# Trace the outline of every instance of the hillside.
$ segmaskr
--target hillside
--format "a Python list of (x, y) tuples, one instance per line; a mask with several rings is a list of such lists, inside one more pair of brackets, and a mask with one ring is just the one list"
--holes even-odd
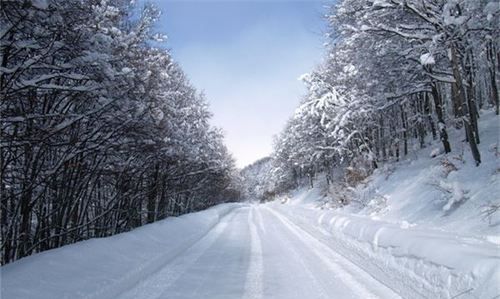
[(479, 146), (483, 159), (482, 165), (478, 167), (474, 164), (470, 150), (465, 143), (459, 130), (450, 130), (450, 142), (457, 152), (446, 154), (439, 151), (439, 140), (432, 141), (423, 149), (413, 149), (406, 159), (398, 162), (390, 162), (383, 164), (371, 175), (353, 187), (345, 183), (345, 179), (340, 176), (330, 185), (326, 184), (324, 176), (319, 175), (312, 190), (307, 187), (292, 192), (290, 196), (303, 203), (324, 208), (332, 208), (343, 212), (361, 215), (410, 226), (422, 226), (473, 234), (498, 243), (498, 237), (500, 230), (500, 186), (499, 182), (500, 166), (499, 140), (500, 124), (498, 118), (493, 111), (482, 111), (479, 126), (483, 134), (482, 141)]

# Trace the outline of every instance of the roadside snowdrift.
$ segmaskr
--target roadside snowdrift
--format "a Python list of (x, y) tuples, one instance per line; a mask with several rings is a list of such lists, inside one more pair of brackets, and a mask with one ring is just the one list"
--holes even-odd
[(394, 290), (405, 298), (453, 298), (462, 292), (464, 296), (455, 298), (492, 298), (500, 293), (499, 285), (500, 277), (500, 247), (488, 241), (470, 236), (413, 226), (405, 222), (396, 224), (332, 210), (313, 209), (298, 205), (282, 205), (275, 202), (270, 204), (293, 222), (327, 244), (348, 259)]
[(354, 191), (360, 202), (366, 205), (353, 205), (346, 208), (346, 212), (358, 212), (366, 215), (377, 216), (386, 220), (399, 222), (404, 221), (434, 228), (438, 227), (448, 231), (468, 232), (481, 235), (498, 235), (500, 231), (500, 210), (488, 216), (487, 211), (494, 205), (500, 205), (500, 185), (499, 181), (500, 169), (500, 151), (499, 147), (500, 121), (493, 111), (486, 111), (481, 114), (480, 124), (481, 140), (479, 147), (483, 161), (480, 166), (476, 167), (468, 146), (461, 138), (462, 130), (450, 130), (450, 139), (452, 143), (453, 152), (446, 155), (440, 154), (431, 158), (441, 147), (440, 141), (435, 141), (426, 148), (409, 155), (408, 160), (393, 164), (389, 164), (376, 171), (372, 177)]
[[(330, 193), (324, 181), (317, 181), (314, 189), (302, 188), (292, 193), (286, 201), (287, 208), (279, 209), (302, 227), (310, 227), (314, 222), (316, 230), (311, 233), (333, 244), (340, 252), (407, 298), (492, 298), (500, 294), (500, 211), (491, 213), (494, 206), (500, 205), (499, 163), (499, 118), (491, 111), (482, 112), (480, 121), (482, 165), (476, 167), (466, 143), (460, 139), (461, 131), (449, 129), (453, 152), (447, 155), (439, 154), (440, 143), (437, 139), (423, 149), (413, 149), (405, 160), (384, 165), (357, 187), (346, 191), (351, 197), (350, 205), (331, 210), (329, 203), (337, 201), (339, 196), (330, 185)], [(282, 205), (271, 203), (278, 208)], [(404, 293), (411, 289), (413, 293)]]
[[(461, 138), (462, 130), (450, 129), (450, 141), (454, 152), (445, 155), (438, 153), (441, 145), (439, 140), (434, 140), (423, 149), (413, 149), (403, 161), (383, 164), (369, 177), (356, 187), (344, 191), (350, 196), (350, 204), (337, 210), (347, 213), (361, 215), (396, 223), (406, 222), (410, 224), (448, 231), (473, 234), (497, 243), (500, 232), (500, 149), (499, 145), (500, 129), (500, 121), (493, 111), (482, 111), (480, 120), (481, 142), (479, 146), (483, 163), (476, 167), (467, 144)], [(330, 192), (323, 178), (316, 181), (314, 189), (302, 188), (291, 193), (288, 203), (292, 205), (306, 205), (310, 207), (332, 207), (326, 203), (338, 201), (337, 189), (330, 187)], [(499, 207), (497, 213), (493, 212), (495, 206)]]
[(33, 299), (38, 298), (42, 299), (113, 298), (124, 290), (139, 282), (142, 277), (155, 272), (190, 246), (200, 239), (226, 215), (241, 204), (222, 204), (204, 211), (171, 218), (141, 227), (130, 232), (124, 233), (107, 238), (93, 239), (51, 250), (22, 259), (1, 268), (1, 299), (28, 298)]

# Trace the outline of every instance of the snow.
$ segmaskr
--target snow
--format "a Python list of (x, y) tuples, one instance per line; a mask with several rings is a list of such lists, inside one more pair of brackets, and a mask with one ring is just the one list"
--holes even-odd
[(107, 238), (86, 241), (32, 256), (2, 267), (2, 298), (140, 298), (386, 298), (451, 298), (463, 292), (478, 298), (491, 298), (499, 292), (496, 283), (500, 276), (500, 248), (495, 237), (484, 240), (477, 237), (427, 228), (405, 222), (396, 223), (340, 211), (318, 209), (312, 206), (313, 197), (318, 198), (317, 187), (315, 192), (301, 191), (293, 195), (286, 205), (278, 201), (260, 205), (238, 204), (223, 204), (205, 211), (165, 220), (125, 233)]
[(453, 182), (450, 184), (448, 184), (450, 191), (448, 192), (452, 194), (449, 196), (448, 201), (443, 207), (443, 211), (450, 211), (450, 209), (456, 205), (461, 203), (462, 202), (466, 199), (465, 195), (466, 191), (462, 190), (460, 186), (457, 182)]
[(352, 203), (342, 208), (331, 209), (326, 203), (328, 190), (324, 177), (319, 177), (314, 188), (302, 188), (267, 204), (223, 204), (204, 211), (166, 219), (134, 230), (107, 238), (88, 240), (21, 259), (1, 268), (1, 293), (3, 299), (18, 298), (48, 299), (57, 298), (135, 298), (449, 298), (492, 298), (500, 294), (500, 244), (498, 215), (493, 213), (488, 220), (481, 216), (481, 209), (487, 205), (500, 204), (498, 178), (498, 117), (492, 112), (481, 111), (480, 125), (482, 141), (480, 145), (484, 163), (476, 167), (458, 131), (449, 130), (453, 153), (428, 158), (439, 141), (409, 155), (408, 160), (386, 164), (350, 193), (360, 196)]
[[(435, 149), (442, 148), (439, 140), (432, 141), (423, 149), (415, 148), (404, 161), (384, 164), (362, 184), (353, 189), (351, 204), (331, 211), (328, 203), (340, 196), (320, 178), (312, 189), (302, 188), (293, 192), (281, 211), (301, 222), (303, 227), (309, 227), (315, 235), (325, 237), (336, 245), (336, 251), (344, 254), (352, 261), (364, 266), (365, 270), (406, 298), (450, 298), (464, 292), (462, 298), (492, 298), (500, 293), (498, 282), (500, 278), (500, 212), (486, 214), (485, 210), (500, 205), (498, 177), (499, 173), (498, 135), (499, 129), (498, 117), (491, 111), (481, 111), (479, 123), (481, 139), (479, 146), (483, 160), (480, 166), (476, 167), (468, 146), (463, 140), (461, 130), (449, 129), (452, 151), (449, 155)], [(414, 292), (408, 291), (418, 285)]]
[(496, 235), (489, 235), (491, 236), (486, 236), (486, 240), (494, 244), (500, 245), (500, 236)]
[(458, 2), (454, 0), (446, 3), (445, 4), (443, 8), (443, 16), (444, 24), (447, 25), (452, 25), (459, 26), (463, 24), (467, 21), (467, 16), (462, 15), (458, 16), (455, 15), (454, 11), (456, 6)]
[(36, 8), (44, 10), (47, 9), (49, 5), (47, 0), (31, 0), (32, 5)]
[(443, 149), (439, 148), (435, 148), (431, 151), (430, 156), (431, 157), (433, 158), (443, 153), (444, 152)]
[(365, 216), (358, 216), (333, 210), (325, 211), (309, 208), (299, 205), (289, 205), (283, 208), (275, 204), (277, 209), (305, 229), (311, 234), (328, 242), (338, 252), (405, 298), (449, 298), (465, 290), (472, 289), (471, 293), (478, 298), (491, 298), (498, 294), (497, 282), (500, 277), (500, 247), (496, 244), (471, 236), (431, 229), (408, 224), (401, 225), (385, 221), (375, 220)]
[(308, 73), (303, 73), (305, 74), (300, 75), (297, 80), (305, 82), (310, 82), (311, 80), (311, 75)]
[(487, 19), (488, 21), (492, 21), (493, 20), (493, 16), (500, 10), (500, 2), (492, 1), (488, 3), (485, 5), (483, 12), (487, 15)]
[(15, 116), (17, 117), (13, 117), (1, 118), (2, 121), (7, 122), (21, 122), (25, 121), (25, 117), (19, 116)]
[(224, 204), (202, 212), (172, 218), (112, 237), (82, 242), (22, 259), (2, 268), (2, 298), (121, 298), (125, 299), (148, 298), (330, 298), (337, 295), (341, 298), (401, 298), (393, 290), (335, 251), (332, 245), (309, 233), (310, 229), (294, 222), (274, 205)]
[(362, 26), (361, 24), (360, 30), (363, 31), (368, 31), (373, 29), (373, 28), (364, 24)]
[(426, 65), (433, 65), (435, 64), (435, 60), (432, 54), (428, 53), (425, 53), (420, 56), (420, 63), (425, 66)]
[(394, 6), (387, 0), (374, 0), (373, 3), (373, 7), (389, 8)]
[(500, 2), (496, 1), (492, 1), (487, 3), (483, 11), (486, 15), (486, 19), (490, 22), (493, 20), (493, 16), (498, 13), (498, 12), (500, 9)]
[[(352, 204), (343, 208), (344, 212), (374, 217), (395, 223), (405, 221), (421, 226), (455, 232), (463, 232), (476, 235), (484, 239), (486, 235), (499, 234), (500, 212), (496, 212), (486, 218), (484, 210), (495, 205), (500, 205), (500, 184), (498, 184), (499, 169), (498, 138), (499, 126), (498, 117), (491, 111), (481, 111), (479, 122), (481, 137), (479, 147), (483, 161), (479, 167), (475, 166), (468, 144), (463, 139), (463, 129), (447, 128), (452, 149), (452, 153), (444, 154), (441, 142), (437, 139), (427, 143), (426, 148), (412, 147), (408, 156), (399, 162), (382, 164), (365, 182), (350, 190), (350, 195), (353, 196)], [(337, 189), (329, 192), (323, 177), (319, 176), (313, 189), (300, 189), (291, 193), (289, 205), (305, 205), (310, 208), (327, 207), (326, 203), (338, 198)]]
[(483, 10), (485, 13), (492, 14), (492, 15), (500, 11), (500, 2), (496, 1), (490, 1), (492, 2), (488, 2), (484, 8), (484, 10)]
[[(245, 299), (259, 298), (263, 291), (263, 283), (262, 279), (263, 267), (263, 261), (262, 242), (258, 232), (256, 222), (253, 218), (254, 212), (255, 209), (251, 209), (248, 215), (248, 222), (250, 230), (251, 241), (250, 254), (250, 261), (246, 276), (244, 289)], [(261, 227), (262, 225), (262, 218), (257, 220)]]
[(155, 108), (153, 109), (152, 110), (152, 115), (154, 119), (156, 124), (159, 125), (162, 120), (163, 120), (165, 115), (163, 111), (159, 108)]
[(133, 70), (131, 68), (125, 67), (121, 69), (121, 73), (124, 74), (128, 74), (133, 72)]
[(130, 232), (100, 239), (93, 239), (51, 250), (22, 259), (1, 268), (1, 293), (3, 299), (14, 298), (42, 298), (46, 299), (61, 298), (114, 298), (123, 291), (139, 282), (143, 277), (160, 270), (163, 266), (180, 254), (187, 248), (205, 236), (205, 234), (217, 225), (222, 218), (241, 205), (235, 204), (224, 204), (202, 212), (176, 217), (171, 217), (165, 220), (141, 227)]

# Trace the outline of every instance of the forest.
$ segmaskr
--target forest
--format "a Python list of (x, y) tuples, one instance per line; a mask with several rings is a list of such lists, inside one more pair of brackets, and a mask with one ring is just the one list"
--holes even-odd
[(448, 139), (449, 128), (461, 129), (475, 164), (481, 168), (481, 155), (478, 145), (481, 141), (481, 133), (477, 125), (481, 110), (493, 110), (499, 115), (499, 97), (500, 23), (498, 2), (478, 0), (442, 0), (342, 0), (330, 6), (326, 18), (329, 26), (327, 52), (324, 62), (311, 72), (300, 77), (309, 90), (275, 141), (273, 153), (267, 167), (252, 165), (252, 169), (269, 167), (273, 170), (260, 172), (259, 187), (267, 198), (305, 184), (312, 186), (319, 174), (326, 174), (326, 181), (330, 182), (340, 175), (351, 186), (369, 176), (382, 163), (398, 161), (406, 157), (414, 150), (428, 146), (429, 141), (439, 140), (443, 146), (433, 154), (462, 153), (463, 149), (452, 148)]
[(498, 2), (483, 0), (343, 0), (330, 4), (325, 17), (328, 24), (327, 53), (320, 65), (301, 77), (308, 91), (275, 140), (274, 153), (239, 172), (224, 140), (222, 130), (211, 125), (211, 114), (206, 97), (194, 87), (164, 45), (166, 36), (153, 29), (161, 13), (153, 4), (138, 5), (126, 0), (32, 0), (2, 0), (0, 41), (1, 181), (1, 265), (32, 254), (90, 238), (109, 236), (169, 217), (200, 210), (222, 202), (259, 198), (269, 199), (302, 185), (312, 185), (320, 173), (329, 183), (337, 179), (340, 171), (349, 185), (354, 185), (368, 176), (383, 163), (404, 159), (415, 149), (427, 147), (430, 140), (439, 140), (443, 146), (434, 155), (460, 151), (449, 143), (449, 128), (461, 129), (476, 167), (481, 167), (479, 118), (482, 110), (493, 110), (499, 115), (499, 94), (500, 26)]
[[(235, 298), (249, 299), (390, 298), (500, 298), (500, 163), (500, 96), (500, 3), (496, 0), (331, 0), (324, 7), (320, 52), (312, 50), (315, 39), (307, 34), (319, 3), (312, 1), (258, 1), (68, 0), (0, 0), (0, 297), (40, 299)], [(262, 158), (241, 169), (241, 165), (257, 157)], [(305, 73), (288, 65), (305, 66)]]
[(205, 97), (193, 87), (180, 67), (173, 60), (168, 50), (154, 46), (162, 42), (164, 36), (151, 30), (161, 13), (153, 5), (134, 6), (131, 1), (72, 0), (2, 1), (0, 22), (0, 100), (1, 122), (0, 174), (1, 220), (1, 265), (32, 254), (90, 238), (108, 236), (168, 217), (199, 210), (221, 202), (238, 199), (233, 177), (236, 172), (233, 159), (224, 144), (221, 130), (210, 125), (211, 114)]

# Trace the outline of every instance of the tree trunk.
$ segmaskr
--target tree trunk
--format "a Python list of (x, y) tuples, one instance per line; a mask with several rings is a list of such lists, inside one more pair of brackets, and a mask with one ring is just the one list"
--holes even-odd
[(490, 77), (491, 93), (491, 101), (495, 106), (496, 110), (495, 108), (496, 115), (499, 115), (500, 110), (499, 103), (500, 102), (499, 95), (498, 86), (496, 78), (496, 70), (497, 66), (496, 59), (496, 53), (495, 46), (492, 40), (488, 43), (487, 50), (487, 54), (486, 56), (489, 63), (489, 67), (488, 68)]
[(158, 182), (159, 166), (160, 165), (156, 164), (153, 177), (152, 182), (150, 186), (150, 190), (147, 191), (149, 195), (148, 194), (147, 213), (147, 223), (151, 223), (155, 221), (156, 219), (156, 204), (157, 192)]
[(456, 100), (460, 102), (462, 107), (460, 110), (463, 123), (465, 128), (466, 134), (476, 166), (479, 166), (481, 162), (480, 152), (477, 146), (476, 139), (474, 136), (473, 128), (471, 124), (468, 102), (466, 98), (467, 94), (466, 94), (465, 90), (455, 47), (452, 45), (452, 62), (454, 79), (455, 79), (457, 87), (457, 98)]
[(430, 102), (429, 95), (426, 91), (424, 94), (424, 109), (431, 131), (433, 140), (437, 139), (437, 135), (434, 121), (431, 114), (431, 106)]
[(403, 128), (403, 153), (405, 157), (408, 153), (408, 134), (407, 132), (408, 128), (406, 112), (404, 111), (404, 107), (400, 106), (401, 115), (401, 119)]
[(432, 95), (434, 100), (436, 113), (438, 120), (438, 127), (440, 136), (440, 140), (442, 141), (445, 153), (447, 153), (451, 152), (451, 148), (450, 144), (448, 140), (448, 136), (444, 119), (444, 116), (442, 104), (442, 100), (438, 91), (436, 84), (436, 82), (432, 82), (431, 86), (432, 90)]

